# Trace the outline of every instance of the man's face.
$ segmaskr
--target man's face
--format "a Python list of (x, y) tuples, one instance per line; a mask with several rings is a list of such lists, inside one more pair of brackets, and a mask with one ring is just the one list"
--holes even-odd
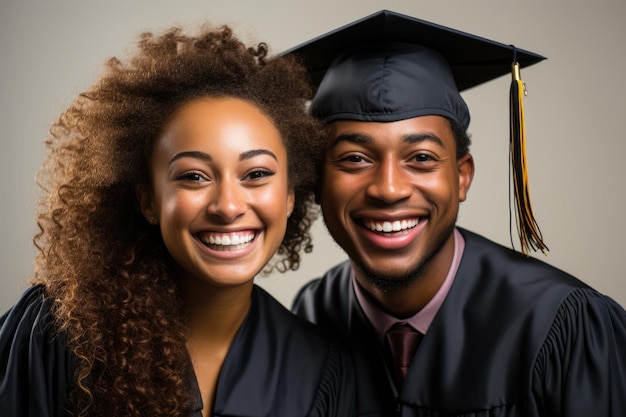
[(423, 116), (394, 122), (381, 123), (377, 122), (337, 121), (332, 123), (324, 164), (320, 202), (325, 222), (332, 236), (350, 256), (358, 281), (373, 283), (381, 288), (387, 285), (391, 288), (411, 283), (421, 275), (435, 272), (434, 267), (447, 271), (453, 254), (452, 250), (442, 250), (443, 247), (452, 248), (450, 244), (460, 202), (465, 200), (473, 174), (473, 160), (469, 154), (457, 160), (455, 142), (448, 120), (439, 116)]

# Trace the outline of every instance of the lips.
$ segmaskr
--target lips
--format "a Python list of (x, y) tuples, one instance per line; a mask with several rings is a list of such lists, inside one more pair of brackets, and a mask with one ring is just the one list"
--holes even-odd
[(198, 234), (199, 240), (205, 245), (216, 250), (238, 250), (250, 245), (255, 238), (256, 234), (254, 231), (240, 231), (242, 232), (221, 233), (209, 232)]
[(414, 247), (415, 243), (428, 220), (426, 217), (418, 217), (390, 218), (385, 219), (377, 218), (361, 218), (358, 222), (362, 228), (359, 234), (359, 246), (365, 246), (371, 250), (370, 255), (376, 251), (382, 251), (391, 256), (397, 256), (400, 252)]
[(370, 231), (384, 233), (391, 233), (400, 232), (411, 229), (415, 227), (419, 224), (419, 218), (406, 218), (408, 219), (386, 220), (381, 220), (363, 219), (362, 222), (363, 226), (370, 230)]

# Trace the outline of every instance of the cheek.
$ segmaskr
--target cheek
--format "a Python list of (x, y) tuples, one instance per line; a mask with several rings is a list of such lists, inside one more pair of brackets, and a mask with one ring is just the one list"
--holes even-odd
[(449, 169), (442, 169), (428, 173), (416, 175), (413, 179), (412, 182), (421, 188), (427, 190), (431, 193), (441, 195), (447, 195), (458, 190), (458, 183), (459, 179), (456, 171)]
[(434, 177), (427, 182), (422, 189), (425, 195), (427, 195), (430, 200), (442, 210), (444, 211), (457, 206), (459, 202), (459, 193), (458, 176), (446, 171), (446, 174), (439, 175)]
[(164, 195), (161, 202), (163, 222), (180, 223), (187, 221), (197, 216), (198, 212), (206, 206), (205, 200), (206, 200), (205, 196), (199, 193), (179, 192), (175, 192), (168, 195)]
[(343, 223), (350, 208), (358, 204), (356, 179), (352, 177), (352, 181), (346, 181), (347, 176), (335, 176), (331, 177), (326, 177), (327, 179), (321, 183), (320, 198), (320, 205), (324, 221), (334, 235), (344, 228), (341, 224)]
[(323, 173), (320, 189), (320, 199), (322, 204), (327, 203), (336, 203), (348, 198), (348, 195), (352, 193), (354, 189), (359, 187), (358, 184), (359, 178), (353, 175), (341, 175), (332, 170), (326, 169)]
[(416, 188), (425, 194), (432, 196), (436, 198), (445, 198), (449, 194), (450, 188), (450, 183), (442, 176), (433, 175), (431, 176), (426, 176), (420, 177), (418, 181), (414, 181), (414, 184), (416, 184)]
[(271, 223), (278, 222), (284, 218), (286, 224), (286, 220), (288, 208), (288, 189), (286, 182), (274, 184), (271, 188), (264, 188), (251, 192), (249, 199), (266, 221)]

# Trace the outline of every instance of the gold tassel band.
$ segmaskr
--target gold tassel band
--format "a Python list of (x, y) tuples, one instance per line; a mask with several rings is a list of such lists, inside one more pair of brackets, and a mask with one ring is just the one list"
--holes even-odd
[[(512, 81), (510, 91), (510, 172), (515, 202), (515, 217), (522, 253), (527, 255), (530, 249), (535, 251), (540, 250), (545, 253), (548, 249), (544, 242), (540, 229), (535, 219), (531, 203), (526, 159), (526, 144), (523, 101), (523, 97), (526, 93), (525, 86), (521, 79), (519, 63), (515, 61), (512, 65)], [(512, 234), (511, 230), (511, 242), (513, 246)], [(510, 221), (512, 229), (512, 218)]]

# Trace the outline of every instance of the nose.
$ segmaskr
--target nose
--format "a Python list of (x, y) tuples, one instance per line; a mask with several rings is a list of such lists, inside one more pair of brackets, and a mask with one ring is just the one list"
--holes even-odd
[(247, 202), (244, 190), (242, 190), (235, 179), (223, 179), (216, 183), (212, 191), (207, 209), (207, 213), (220, 218), (226, 222), (231, 222), (244, 213), (247, 206)]
[(401, 162), (397, 161), (392, 157), (388, 157), (380, 162), (378, 169), (374, 173), (374, 177), (367, 189), (367, 194), (371, 197), (389, 204), (394, 203), (407, 198), (412, 194), (412, 186), (403, 167), (401, 166)]

